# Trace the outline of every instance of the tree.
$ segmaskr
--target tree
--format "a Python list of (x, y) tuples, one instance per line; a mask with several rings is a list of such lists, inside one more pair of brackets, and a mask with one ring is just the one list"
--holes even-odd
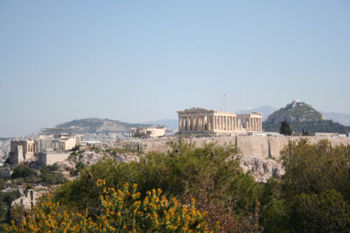
[(291, 135), (292, 133), (292, 131), (289, 123), (287, 122), (289, 121), (284, 120), (286, 121), (281, 122), (280, 131), (281, 134), (286, 135)]

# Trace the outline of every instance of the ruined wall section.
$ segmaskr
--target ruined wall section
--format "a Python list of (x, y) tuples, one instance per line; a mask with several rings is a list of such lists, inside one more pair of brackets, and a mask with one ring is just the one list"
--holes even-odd
[[(315, 137), (317, 136), (309, 137), (281, 136), (220, 136), (216, 137), (193, 137), (183, 138), (183, 142), (193, 142), (196, 146), (200, 146), (206, 143), (216, 142), (219, 145), (228, 145), (230, 144), (236, 146), (239, 150), (240, 154), (247, 156), (253, 156), (260, 159), (280, 159), (280, 151), (291, 141), (297, 141), (303, 138), (307, 138), (309, 142), (313, 144), (317, 143), (321, 140), (328, 140), (333, 146), (342, 145), (350, 145), (350, 137)], [(139, 148), (142, 148), (142, 151), (146, 153), (151, 152), (167, 152), (171, 149), (169, 143), (171, 141), (177, 141), (180, 139), (177, 137), (170, 137), (170, 138), (155, 140), (150, 139), (142, 140), (138, 143), (137, 142)], [(121, 148), (126, 145), (122, 142), (123, 145), (117, 146)]]

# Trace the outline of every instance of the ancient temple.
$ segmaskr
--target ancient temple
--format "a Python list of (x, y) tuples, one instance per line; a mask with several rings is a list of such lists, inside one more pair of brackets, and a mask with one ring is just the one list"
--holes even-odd
[(179, 122), (179, 126), (178, 133), (210, 133), (214, 134), (227, 133), (231, 133), (249, 131), (262, 131), (262, 114), (257, 112), (253, 112), (249, 114), (236, 114), (229, 112), (222, 112), (214, 110), (210, 110), (201, 108), (193, 108), (182, 111), (178, 111)]

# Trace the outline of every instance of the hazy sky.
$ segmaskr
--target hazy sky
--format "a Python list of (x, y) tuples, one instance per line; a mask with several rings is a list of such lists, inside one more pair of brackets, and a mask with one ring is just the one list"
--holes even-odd
[(177, 119), (176, 111), (193, 106), (220, 109), (224, 93), (226, 97), (226, 110), (232, 111), (265, 105), (280, 107), (295, 99), (310, 103), (318, 110), (350, 113), (350, 0), (308, 1), (303, 0), (277, 1), (246, 0), (238, 1), (145, 0), (81, 1), (28, 1), (0, 0), (0, 136), (17, 136), (35, 132), (42, 128), (78, 118), (95, 117), (117, 119), (129, 122), (140, 122), (168, 118)]

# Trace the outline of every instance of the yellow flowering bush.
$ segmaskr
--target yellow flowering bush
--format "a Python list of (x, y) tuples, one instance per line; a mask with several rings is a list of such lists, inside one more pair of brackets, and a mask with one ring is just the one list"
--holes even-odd
[(99, 216), (92, 217), (87, 210), (83, 213), (74, 210), (70, 210), (66, 207), (59, 204), (59, 202), (55, 203), (49, 198), (35, 207), (30, 215), (24, 219), (22, 223), (17, 226), (13, 221), (12, 225), (6, 228), (6, 232), (50, 232), (55, 233), (68, 232), (138, 232), (212, 232), (208, 228), (205, 218), (206, 213), (202, 213), (196, 209), (195, 200), (193, 199), (191, 205), (183, 205), (174, 198), (168, 200), (166, 196), (162, 194), (162, 189), (156, 189), (146, 192), (145, 196), (141, 199), (141, 193), (137, 191), (137, 184), (130, 185), (126, 183), (122, 189), (115, 189), (112, 187), (106, 187), (104, 180), (98, 180), (97, 185), (101, 190), (100, 202), (103, 207)]

